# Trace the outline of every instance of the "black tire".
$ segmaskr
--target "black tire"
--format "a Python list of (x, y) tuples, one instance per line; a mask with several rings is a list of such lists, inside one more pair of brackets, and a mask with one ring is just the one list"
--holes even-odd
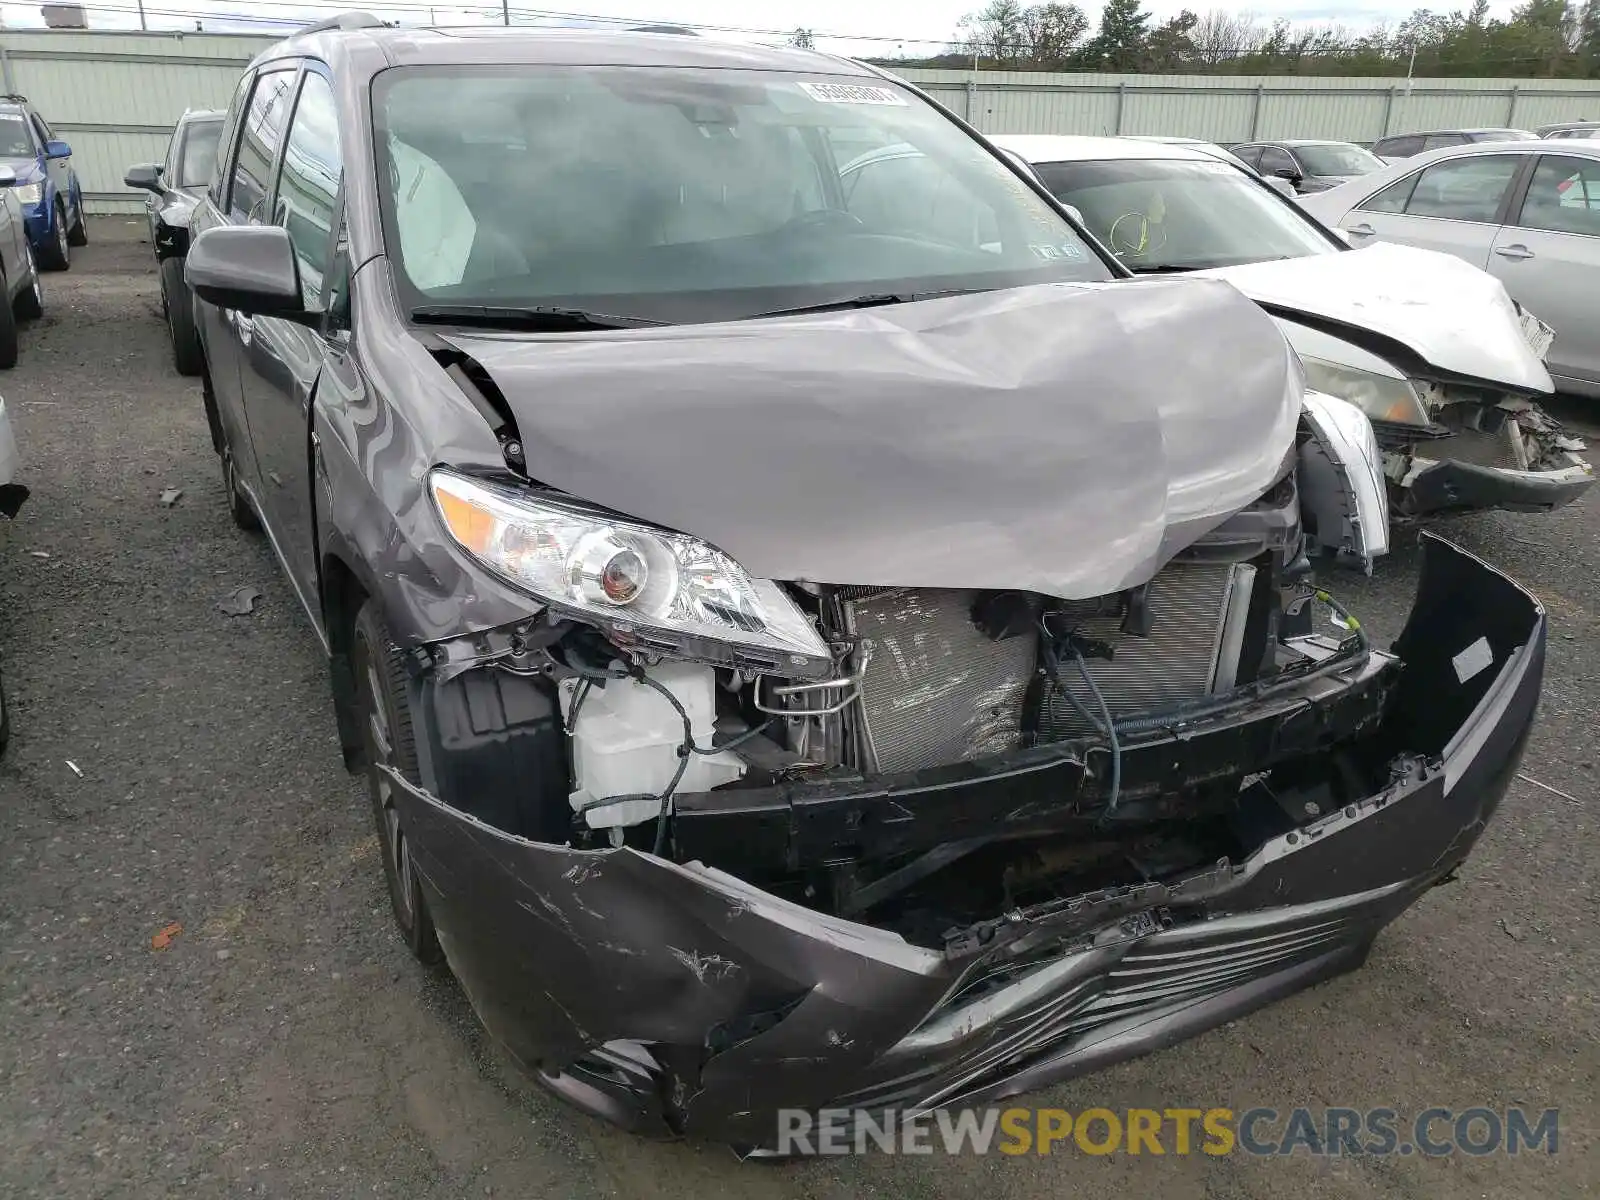
[(53, 220), (44, 242), (36, 251), (36, 260), (46, 271), (63, 271), (70, 268), (69, 240), (65, 224), (65, 210), (58, 196), (53, 211)]
[(203, 365), (202, 353), (195, 324), (193, 304), (183, 277), (184, 261), (179, 258), (168, 258), (162, 262), (160, 268), (162, 292), (166, 300), (165, 307), (174, 364), (180, 375), (195, 376), (200, 375)]
[(79, 194), (75, 220), (68, 232), (68, 240), (70, 245), (76, 247), (86, 246), (89, 240), (81, 193)]
[(30, 246), (26, 252), (30, 281), (27, 287), (18, 295), (13, 303), (13, 311), (19, 320), (34, 320), (43, 316), (43, 299), (38, 267)]
[(8, 304), (0, 304), (0, 369), (9, 369), (16, 365), (19, 355), (19, 343), (17, 319), (13, 306)]
[(239, 486), (236, 471), (236, 463), (230, 446), (225, 443), (221, 451), (221, 461), (226, 501), (232, 521), (240, 529), (253, 532), (261, 528), (259, 519), (246, 496)]
[(356, 616), (353, 630), (351, 664), (355, 680), (356, 708), (364, 748), (370, 796), (393, 914), (403, 940), (412, 955), (425, 965), (434, 966), (443, 962), (443, 954), (410, 857), (409, 846), (393, 800), (393, 782), (381, 768), (388, 767), (414, 783), (419, 781), (414, 732), (405, 687), (403, 661), (376, 602), (367, 599)]

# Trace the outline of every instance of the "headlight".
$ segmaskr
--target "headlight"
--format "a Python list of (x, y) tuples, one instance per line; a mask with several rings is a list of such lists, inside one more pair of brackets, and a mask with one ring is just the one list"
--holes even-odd
[(42, 194), (42, 183), (37, 182), (17, 185), (12, 190), (21, 205), (30, 206), (38, 203)]
[(789, 597), (772, 581), (753, 579), (728, 557), (697, 539), (530, 496), (519, 489), (473, 480), (440, 469), (430, 473), (430, 491), (448, 532), (461, 547), (490, 570), (556, 608), (657, 649), (790, 675), (818, 673), (832, 667), (827, 646)]
[(1412, 386), (1405, 380), (1301, 354), (1301, 359), (1305, 367), (1307, 387), (1311, 390), (1338, 397), (1358, 407), (1371, 418), (1398, 423), (1426, 426), (1430, 423), (1424, 406)]

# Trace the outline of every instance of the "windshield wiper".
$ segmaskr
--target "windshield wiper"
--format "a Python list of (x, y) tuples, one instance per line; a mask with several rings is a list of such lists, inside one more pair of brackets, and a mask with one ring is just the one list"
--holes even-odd
[(427, 304), (413, 308), (410, 315), (413, 320), (422, 323), (478, 325), (535, 332), (545, 331), (618, 329), (663, 326), (666, 322), (642, 318), (596, 312), (575, 308), (551, 306), (514, 307), (506, 306)]
[(811, 313), (879, 307), (951, 296), (971, 294), (992, 289), (969, 288), (940, 290), (914, 293), (871, 293), (812, 304), (782, 308), (755, 313), (739, 319), (748, 320)]

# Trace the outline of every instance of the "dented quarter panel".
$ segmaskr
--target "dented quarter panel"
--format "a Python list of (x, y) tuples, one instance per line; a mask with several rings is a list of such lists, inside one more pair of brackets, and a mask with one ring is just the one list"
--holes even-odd
[[(773, 319), (551, 337), (452, 334), (448, 340), (483, 363), (515, 412), (531, 476), (591, 502), (705, 539), (758, 576), (856, 585), (1026, 589), (1066, 599), (1094, 597), (1144, 582), (1168, 559), (1260, 495), (1275, 479), (1293, 438), (1302, 390), (1299, 366), (1271, 322), (1232, 288), (1211, 280), (1143, 284), (1038, 286), (884, 307)], [(1162, 354), (1128, 355), (1129, 344), (1185, 346), (1181, 364)]]
[[(720, 871), (673, 863), (630, 849), (583, 851), (522, 839), (487, 826), (394, 777), (417, 863), (451, 965), (493, 1037), (567, 1099), (645, 1132), (686, 1133), (757, 1147), (775, 1135), (775, 1108), (844, 1104), (915, 1107), (996, 1099), (1168, 1044), (1359, 964), (1378, 930), (1462, 861), (1492, 815), (1519, 761), (1536, 709), (1544, 661), (1545, 615), (1530, 595), (1471, 556), (1429, 535), (1419, 598), (1395, 650), (1407, 663), (1395, 707), (1377, 734), (1377, 750), (1394, 753), (1387, 785), (1312, 822), (1267, 838), (1238, 862), (1005, 913), (931, 949), (770, 896)], [(595, 1054), (631, 1064), (628, 1072), (597, 1072)], [(992, 987), (969, 1003), (962, 990), (981, 980)], [(1481, 640), (1478, 670), (1461, 665)]]
[(1436, 372), (1527, 393), (1549, 394), (1554, 386), (1546, 366), (1523, 339), (1515, 305), (1501, 283), (1491, 275), (1453, 256), (1402, 245), (1382, 243), (1346, 252), (1210, 269), (1194, 273), (1224, 279), (1269, 309), (1312, 318), (1372, 333), (1402, 345)]

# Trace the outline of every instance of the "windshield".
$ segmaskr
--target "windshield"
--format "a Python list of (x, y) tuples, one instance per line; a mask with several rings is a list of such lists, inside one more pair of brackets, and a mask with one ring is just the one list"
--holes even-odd
[(214, 172), (221, 129), (221, 120), (191, 123), (187, 128), (177, 186), (182, 187), (203, 186), (209, 183)]
[(940, 112), (892, 83), (749, 71), (555, 66), (389, 70), (375, 82), (374, 113), (380, 197), (387, 243), (407, 305), (571, 306), (626, 317), (675, 322), (729, 319), (876, 294), (909, 295), (1112, 278), (1112, 271), (1044, 199)]
[(36, 154), (29, 134), (25, 116), (19, 111), (0, 111), (0, 158), (32, 158)]
[(1133, 271), (1197, 269), (1337, 252), (1338, 248), (1288, 202), (1227, 164), (1160, 160), (1108, 160), (1036, 164), (1036, 169), (1054, 196), (1080, 210), (1089, 229)]
[(1331, 143), (1297, 146), (1294, 151), (1311, 174), (1318, 176), (1357, 176), (1383, 169), (1388, 165), (1369, 151), (1352, 144)]

